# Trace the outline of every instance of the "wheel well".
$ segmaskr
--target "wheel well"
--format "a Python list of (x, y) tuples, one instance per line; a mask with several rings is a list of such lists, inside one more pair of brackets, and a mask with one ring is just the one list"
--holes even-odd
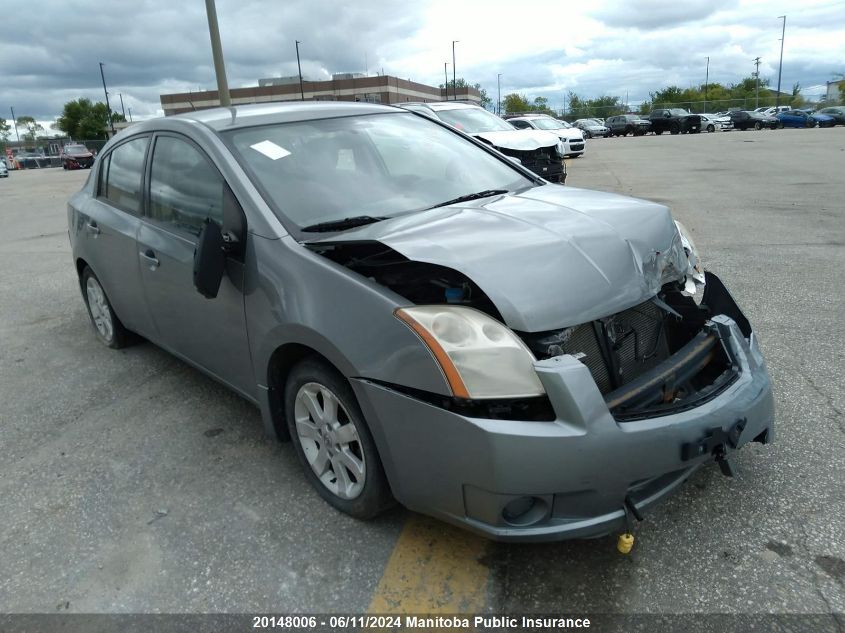
[(82, 274), (85, 269), (88, 265), (86, 261), (81, 258), (77, 258), (75, 264), (77, 272), (80, 285), (81, 287), (82, 279)]
[(278, 438), (282, 441), (289, 441), (290, 437), (284, 414), (284, 391), (288, 376), (295, 365), (306, 358), (311, 357), (318, 358), (333, 368), (337, 369), (327, 358), (312, 348), (298, 343), (289, 343), (279, 347), (274, 351), (269, 360), (267, 376), (269, 391), (270, 408), (274, 427)]

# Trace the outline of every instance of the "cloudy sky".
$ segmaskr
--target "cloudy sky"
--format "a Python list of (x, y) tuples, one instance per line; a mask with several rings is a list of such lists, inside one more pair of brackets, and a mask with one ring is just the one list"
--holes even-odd
[[(530, 97), (545, 95), (553, 107), (560, 107), (567, 90), (588, 98), (610, 93), (636, 102), (647, 98), (650, 91), (673, 84), (685, 87), (705, 82), (705, 57), (710, 56), (710, 80), (729, 84), (751, 74), (754, 56), (762, 57), (761, 75), (776, 85), (782, 15), (787, 15), (782, 84), (786, 90), (799, 81), (807, 93), (819, 93), (835, 73), (845, 73), (845, 0), (594, 0), (590, 2), (501, 2), (497, 0), (356, 0), (216, 0), (230, 87), (257, 85), (258, 77), (296, 74), (295, 39), (301, 40), (303, 74), (313, 79), (326, 78), (333, 72), (377, 71), (436, 85), (443, 80), (443, 62), (451, 62), (451, 41), (457, 40), (457, 73), (471, 82), (480, 82), (495, 99), (497, 73), (502, 73), (502, 94), (517, 91)], [(30, 115), (47, 124), (55, 119), (66, 101), (83, 96), (103, 101), (98, 62), (103, 61), (113, 107), (120, 111), (119, 94), (138, 119), (161, 114), (159, 94), (215, 88), (204, 0), (33, 0), (0, 10), (0, 117)]]

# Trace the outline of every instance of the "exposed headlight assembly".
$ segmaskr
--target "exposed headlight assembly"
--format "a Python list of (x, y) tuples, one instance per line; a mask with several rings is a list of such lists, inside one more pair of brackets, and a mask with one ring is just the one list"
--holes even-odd
[(675, 223), (681, 238), (681, 242), (689, 262), (688, 266), (685, 291), (689, 294), (695, 294), (697, 286), (703, 287), (705, 283), (705, 278), (703, 265), (697, 249), (689, 231), (682, 223), (676, 220)]
[(535, 358), (530, 350), (510, 329), (484, 313), (472, 308), (461, 306), (430, 305), (399, 308), (394, 314), (412, 329), (429, 349), (441, 368), (455, 397), (469, 399), (521, 398), (543, 395), (545, 391), (533, 367)]

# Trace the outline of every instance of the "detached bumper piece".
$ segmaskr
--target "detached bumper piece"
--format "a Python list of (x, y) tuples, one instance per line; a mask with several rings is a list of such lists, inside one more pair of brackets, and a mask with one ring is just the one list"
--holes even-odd
[[(698, 334), (677, 352), (650, 370), (605, 396), (605, 402), (616, 419), (620, 421), (655, 416), (696, 406), (716, 395), (736, 379), (738, 372), (736, 364), (729, 358), (726, 346), (722, 344), (720, 330), (714, 326), (706, 326), (705, 330)], [(712, 382), (708, 380), (693, 382), (707, 367), (717, 363), (721, 370)]]

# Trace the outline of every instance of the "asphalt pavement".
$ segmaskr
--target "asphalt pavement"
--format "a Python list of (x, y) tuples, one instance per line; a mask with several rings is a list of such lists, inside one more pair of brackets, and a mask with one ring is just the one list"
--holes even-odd
[(845, 427), (842, 362), (845, 337), (842, 273), (845, 268), (845, 127), (832, 129), (763, 131), (589, 140), (586, 156), (569, 162), (569, 185), (617, 192), (664, 202), (690, 228), (706, 265), (723, 279), (757, 331), (773, 379), (777, 407), (776, 440), (771, 446), (749, 445), (736, 456), (737, 477), (724, 478), (716, 467), (697, 472), (680, 491), (647, 515), (631, 556), (617, 554), (614, 537), (543, 545), (495, 544), (400, 509), (365, 524), (330, 509), (306, 483), (290, 446), (265, 440), (258, 410), (149, 342), (116, 352), (99, 345), (87, 319), (70, 256), (64, 204), (89, 174), (51, 169), (15, 172), (0, 181), (0, 538), (0, 612), (329, 612), (400, 611), (747, 613), (845, 613)]

